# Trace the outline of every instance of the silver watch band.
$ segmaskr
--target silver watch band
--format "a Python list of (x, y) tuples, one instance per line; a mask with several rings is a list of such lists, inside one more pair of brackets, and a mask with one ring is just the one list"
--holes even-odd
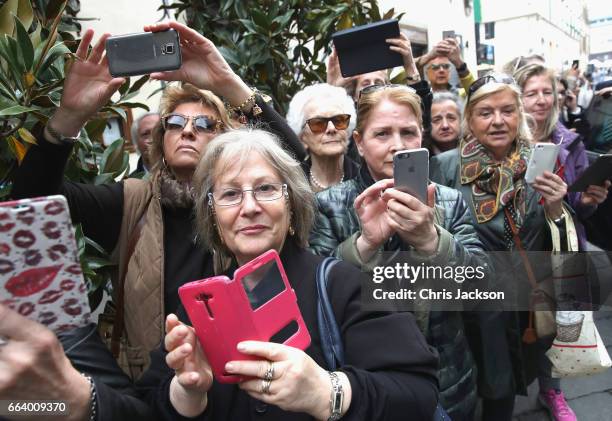
[(330, 400), (330, 412), (331, 414), (327, 421), (336, 421), (340, 419), (342, 414), (341, 414), (343, 403), (343, 397), (344, 393), (337, 373), (333, 372), (328, 372), (331, 380), (332, 388)]
[(77, 142), (81, 134), (81, 133), (80, 129), (78, 135), (73, 137), (67, 136), (65, 136), (56, 131), (51, 125), (52, 124), (47, 123), (46, 128), (47, 133), (55, 140), (59, 143), (62, 144), (73, 144)]

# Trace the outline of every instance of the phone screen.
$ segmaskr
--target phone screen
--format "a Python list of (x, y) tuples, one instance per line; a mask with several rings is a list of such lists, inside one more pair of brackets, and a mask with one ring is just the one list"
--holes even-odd
[(250, 277), (246, 276), (240, 280), (249, 300), (252, 310), (256, 310), (271, 300), (285, 290), (285, 286), (277, 264), (275, 260), (271, 260), (260, 267), (252, 273), (258, 278), (261, 276), (260, 280), (256, 283), (250, 282)]

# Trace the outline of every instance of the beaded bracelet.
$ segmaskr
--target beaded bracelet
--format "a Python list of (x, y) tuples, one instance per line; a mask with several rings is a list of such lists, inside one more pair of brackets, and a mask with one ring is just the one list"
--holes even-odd
[(92, 377), (84, 373), (81, 373), (88, 381), (90, 384), (90, 397), (91, 401), (90, 408), (90, 415), (89, 419), (90, 421), (94, 421), (96, 420), (97, 410), (97, 394), (96, 390), (95, 383)]

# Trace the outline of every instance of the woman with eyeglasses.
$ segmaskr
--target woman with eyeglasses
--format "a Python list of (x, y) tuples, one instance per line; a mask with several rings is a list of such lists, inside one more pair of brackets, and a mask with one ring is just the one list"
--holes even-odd
[[(530, 152), (531, 135), (519, 88), (509, 75), (491, 74), (477, 80), (470, 88), (463, 119), (463, 137), (457, 149), (435, 156), (430, 163), (430, 175), (433, 180), (461, 191), (472, 210), (472, 222), (487, 251), (515, 253), (492, 253), (497, 285), (509, 292), (514, 291), (513, 300), (522, 292), (531, 292), (527, 264), (537, 276), (546, 266), (542, 260), (548, 253), (532, 255), (529, 264), (523, 257), (522, 251), (551, 251), (551, 231), (547, 220), (556, 225), (560, 232), (565, 232), (563, 201), (568, 186), (559, 175), (547, 171), (529, 186), (524, 179)], [(478, 363), (478, 389), (483, 401), (483, 420), (512, 420), (515, 393), (526, 394), (527, 385), (534, 379), (539, 350), (550, 346), (550, 342), (534, 342), (528, 312), (508, 311), (464, 313), (470, 342)], [(508, 310), (517, 310), (517, 305), (509, 301), (504, 303)]]
[(304, 88), (295, 94), (289, 105), (287, 116), (287, 122), (304, 145), (308, 155), (302, 166), (314, 191), (317, 192), (354, 177), (358, 171), (358, 165), (346, 155), (350, 135), (355, 125), (355, 108), (352, 100), (343, 88), (321, 83)]
[[(310, 246), (317, 254), (337, 256), (369, 272), (378, 267), (395, 264), (387, 261), (388, 255), (396, 255), (401, 264), (450, 267), (461, 266), (484, 266), (486, 261), (481, 244), (471, 224), (470, 212), (458, 191), (432, 183), (428, 189), (430, 198), (425, 204), (415, 196), (394, 188), (393, 155), (401, 150), (420, 148), (422, 141), (421, 100), (410, 87), (395, 85), (366, 87), (362, 92), (358, 105), (357, 127), (353, 133), (363, 164), (357, 177), (317, 194), (318, 215), (310, 240)], [(440, 384), (440, 404), (453, 420), (472, 420), (475, 411), (476, 401), (474, 362), (465, 337), (462, 320), (459, 312), (430, 311), (426, 302), (422, 310), (414, 312), (420, 327), (430, 345), (437, 349), (440, 356), (439, 380)]]
[(179, 301), (176, 289), (183, 284), (213, 273), (212, 256), (198, 246), (192, 223), (194, 192), (192, 186), (193, 173), (207, 145), (214, 137), (238, 124), (228, 119), (228, 112), (219, 97), (225, 98), (238, 114), (246, 115), (253, 122), (262, 121), (279, 134), (296, 156), (303, 158), (303, 150), (298, 140), (284, 121), (264, 99), (249, 88), (232, 70), (212, 43), (197, 32), (177, 22), (167, 22), (144, 27), (148, 31), (158, 31), (173, 28), (180, 34), (183, 62), (179, 70), (151, 75), (152, 79), (185, 82), (181, 87), (171, 86), (166, 89), (160, 104), (161, 123), (155, 127), (150, 152), (152, 167), (151, 176), (148, 180), (128, 179), (118, 183), (95, 185), (63, 181), (64, 169), (83, 126), (109, 99), (124, 82), (124, 78), (111, 78), (104, 53), (106, 34), (87, 52), (94, 33), (87, 30), (76, 53), (78, 60), (74, 62), (66, 78), (61, 103), (40, 137), (38, 145), (31, 148), (20, 167), (13, 189), (13, 197), (18, 198), (61, 193), (67, 197), (74, 222), (82, 224), (85, 234), (113, 254), (114, 263), (118, 263), (118, 279), (114, 279), (115, 303), (118, 313), (115, 332), (120, 332), (124, 325), (124, 343), (129, 365), (123, 367), (135, 379), (148, 364), (149, 354), (163, 339), (165, 315), (176, 311)]
[[(317, 320), (318, 294), (315, 280), (317, 269), (323, 259), (306, 249), (314, 214), (314, 195), (299, 163), (290, 156), (273, 136), (263, 131), (241, 129), (222, 134), (211, 142), (193, 177), (196, 194), (195, 205), (198, 230), (202, 242), (216, 256), (217, 272), (232, 277), (235, 269), (271, 249), (278, 252), (311, 338), (311, 345), (304, 351), (277, 342), (245, 341), (238, 344), (238, 351), (252, 359), (230, 361), (225, 367), (227, 373), (244, 378), (236, 384), (219, 383), (212, 375), (211, 368), (192, 328), (172, 314), (167, 317), (164, 349), (154, 353), (151, 369), (143, 378), (142, 386), (151, 389), (158, 415), (163, 419), (250, 420), (404, 420), (407, 413), (414, 420), (431, 420), (437, 400), (435, 369), (436, 359), (419, 332), (413, 317), (408, 313), (362, 311), (360, 293), (362, 273), (350, 264), (339, 262), (328, 274), (328, 292), (335, 319), (340, 329), (344, 348), (344, 364), (331, 372), (325, 362)], [(271, 289), (270, 278), (260, 270), (251, 274), (243, 284), (250, 303), (263, 304)], [(158, 379), (164, 380), (159, 388)]]

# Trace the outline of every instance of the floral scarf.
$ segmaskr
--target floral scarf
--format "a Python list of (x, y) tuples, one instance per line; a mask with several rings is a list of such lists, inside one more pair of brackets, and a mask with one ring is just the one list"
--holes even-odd
[(503, 208), (507, 206), (511, 207), (516, 217), (516, 226), (522, 226), (525, 210), (525, 184), (524, 177), (530, 152), (529, 144), (525, 141), (516, 140), (508, 157), (501, 163), (495, 162), (486, 148), (474, 137), (463, 138), (459, 146), (460, 154), (460, 175), (462, 184), (471, 184), (472, 196), (477, 222), (484, 223), (490, 220)]

